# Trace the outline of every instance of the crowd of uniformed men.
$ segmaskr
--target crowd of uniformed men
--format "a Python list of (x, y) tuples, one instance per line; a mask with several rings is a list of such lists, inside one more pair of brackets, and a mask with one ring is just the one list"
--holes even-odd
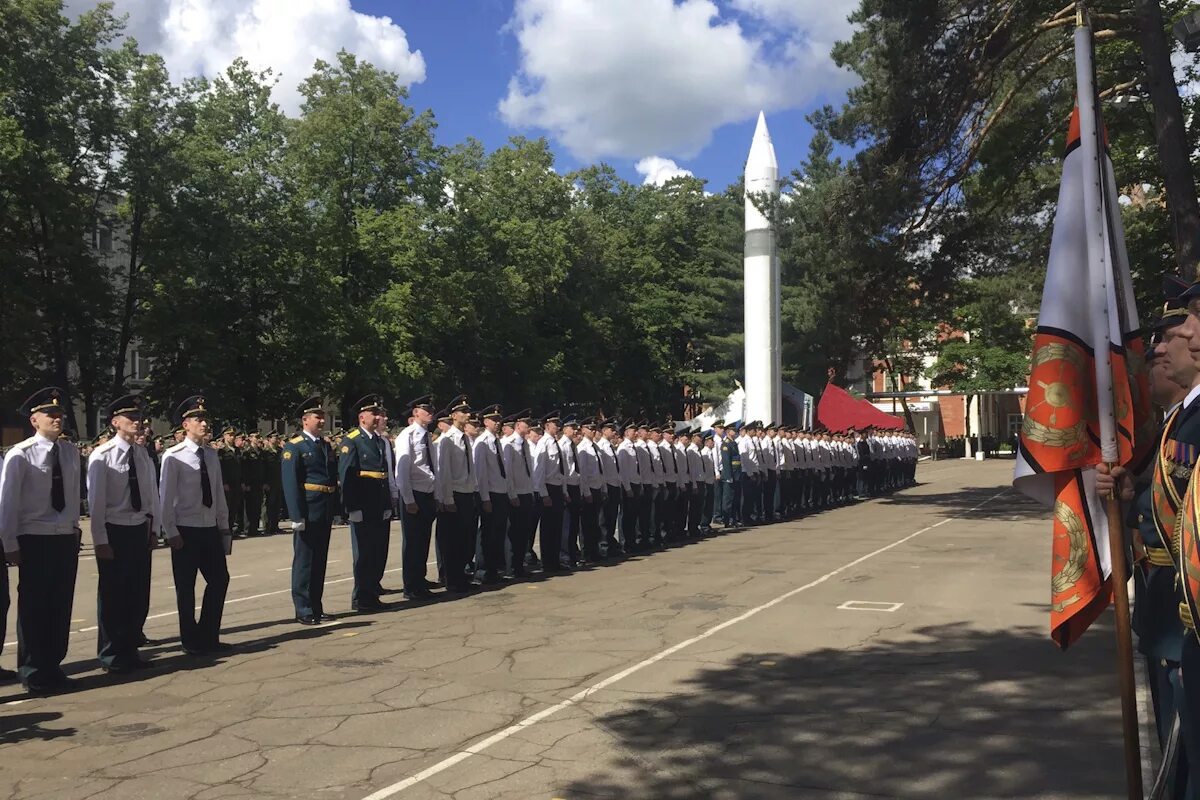
[[(325, 433), (326, 413), (320, 397), (308, 398), (298, 409), (300, 432), (288, 439), (213, 427), (205, 397), (195, 394), (175, 408), (173, 442), (149, 439), (143, 400), (137, 394), (118, 398), (106, 408), (110, 432), (82, 452), (63, 435), (65, 394), (53, 387), (36, 392), (23, 407), (35, 434), (7, 451), (0, 477), (0, 537), (7, 563), (17, 569), (17, 672), (0, 670), (0, 682), (18, 679), (31, 694), (67, 691), (74, 683), (61, 668), (68, 646), (75, 580), (82, 541), (81, 505), (86, 504), (98, 573), (98, 658), (104, 670), (120, 674), (141, 668), (150, 593), (151, 550), (160, 543), (170, 548), (182, 648), (195, 656), (231, 650), (219, 637), (234, 535), (256, 535), (265, 510), (265, 534), (274, 532), (282, 515), (293, 533), (292, 595), (298, 624), (317, 625), (333, 619), (324, 603), (325, 570), (334, 520), (348, 520), (353, 554), (352, 610), (367, 614), (389, 608), (382, 596), (401, 592), (411, 600), (468, 594), (478, 587), (577, 569), (714, 533), (780, 521), (912, 485), (918, 452), (914, 438), (906, 433), (813, 431), (755, 421), (691, 433), (684, 424), (504, 412), (497, 404), (474, 410), (463, 395), (437, 411), (428, 395), (403, 405), (406, 426), (393, 438), (382, 396), (370, 393), (348, 407), (358, 425), (335, 436)], [(400, 519), (403, 590), (383, 587), (392, 520)], [(9, 601), (8, 571), (0, 568), (0, 649)], [(427, 580), (431, 546), (436, 552), (438, 582)], [(194, 605), (198, 574), (205, 580), (199, 616)]]

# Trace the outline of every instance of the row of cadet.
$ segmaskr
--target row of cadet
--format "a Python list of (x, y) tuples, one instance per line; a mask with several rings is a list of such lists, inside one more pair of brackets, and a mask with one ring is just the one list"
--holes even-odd
[[(358, 425), (336, 438), (324, 434), (326, 417), (321, 398), (308, 398), (297, 411), (302, 429), (279, 450), (279, 482), (294, 539), (291, 592), (298, 624), (315, 626), (334, 619), (324, 607), (325, 573), (334, 518), (348, 519), (353, 549), (352, 611), (371, 614), (393, 606), (381, 598), (394, 592), (416, 601), (469, 594), (481, 586), (566, 572), (712, 534), (786, 519), (912, 485), (918, 451), (911, 435), (813, 432), (771, 424), (717, 425), (701, 434), (677, 433), (672, 423), (504, 413), (498, 404), (475, 410), (462, 395), (438, 411), (428, 395), (403, 405), (407, 425), (392, 440), (382, 396), (371, 394), (352, 404)], [(122, 673), (144, 668), (152, 549), (160, 542), (170, 547), (182, 649), (193, 656), (214, 655), (233, 649), (219, 638), (233, 543), (231, 487), (203, 395), (188, 397), (174, 411), (179, 441), (155, 456), (146, 443), (145, 405), (138, 394), (118, 398), (106, 409), (113, 436), (93, 448), (85, 464), (63, 434), (63, 391), (52, 387), (35, 393), (23, 406), (36, 433), (7, 452), (0, 478), (0, 538), (7, 562), (19, 570), (17, 673), (0, 670), (0, 681), (18, 678), (31, 694), (54, 694), (74, 686), (60, 666), (66, 656), (82, 533), (80, 501), (86, 497), (98, 571), (98, 658), (104, 671)], [(383, 587), (392, 521), (401, 522), (403, 589)], [(0, 644), (9, 601), (8, 572), (0, 568)], [(430, 581), (427, 560), (435, 543), (438, 581)], [(195, 612), (197, 576), (205, 578), (199, 616)]]

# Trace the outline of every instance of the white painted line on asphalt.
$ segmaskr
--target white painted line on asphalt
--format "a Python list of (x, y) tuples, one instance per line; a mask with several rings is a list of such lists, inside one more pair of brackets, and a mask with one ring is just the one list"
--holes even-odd
[(279, 568), (274, 571), (278, 572), (288, 572), (292, 570), (292, 567), (285, 567), (283, 568)]
[(248, 574), (244, 574), (240, 575), (236, 575), (230, 576), (230, 580), (242, 579), (250, 577), (250, 575)]
[(820, 585), (842, 573), (874, 557), (898, 547), (927, 532), (970, 514), (1012, 490), (1005, 489), (959, 516), (948, 518), (910, 534), (854, 560), (802, 586), (798, 587), (654, 655), (580, 691), (563, 701), (542, 710), (473, 744), (424, 770), (366, 796), (363, 800), (386, 800), (405, 790), (426, 780), (557, 713), (577, 704), (592, 695), (688, 647), (777, 605), (802, 592)]
[(893, 613), (903, 606), (903, 603), (882, 602), (868, 601), (847, 601), (838, 606), (836, 610), (867, 611), (874, 612)]

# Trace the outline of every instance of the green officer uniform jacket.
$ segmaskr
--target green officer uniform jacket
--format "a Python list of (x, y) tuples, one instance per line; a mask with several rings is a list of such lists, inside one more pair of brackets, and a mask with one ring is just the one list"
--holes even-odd
[(735, 482), (741, 475), (741, 466), (740, 453), (736, 440), (723, 439), (720, 445), (721, 471), (721, 482)]
[(360, 427), (349, 431), (342, 439), (339, 449), (338, 476), (342, 491), (342, 504), (348, 514), (358, 511), (362, 511), (364, 521), (371, 522), (383, 521), (385, 510), (390, 515), (392, 505), (388, 476), (388, 464), (383, 444), (379, 436), (366, 433)]
[(331, 520), (337, 512), (337, 473), (338, 465), (331, 447), (322, 438), (314, 439), (302, 434), (290, 439), (284, 446), (278, 473), (282, 485), (289, 518), (293, 521), (318, 521)]

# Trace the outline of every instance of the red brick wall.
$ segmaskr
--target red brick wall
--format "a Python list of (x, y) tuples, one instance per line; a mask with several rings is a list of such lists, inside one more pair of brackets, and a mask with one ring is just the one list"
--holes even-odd
[[(943, 397), (938, 399), (942, 425), (942, 429), (944, 437), (960, 437), (965, 435), (964, 404), (963, 397)], [(975, 399), (973, 403), (979, 401)]]

